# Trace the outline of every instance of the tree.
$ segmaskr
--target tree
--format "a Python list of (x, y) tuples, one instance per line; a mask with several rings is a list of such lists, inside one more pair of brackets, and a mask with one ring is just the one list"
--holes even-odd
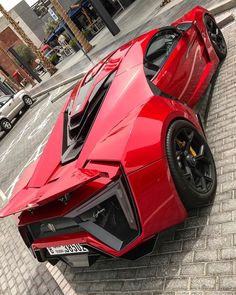
[(51, 0), (52, 5), (53, 5), (58, 13), (62, 18), (68, 26), (78, 41), (79, 42), (86, 53), (90, 51), (92, 48), (92, 46), (88, 41), (83, 34), (77, 27), (73, 21), (71, 20), (63, 6), (62, 6), (58, 0)]
[(18, 45), (15, 49), (15, 50), (19, 56), (25, 60), (29, 65), (33, 65), (32, 64), (35, 59), (35, 56), (33, 52), (29, 47), (24, 44), (22, 44)]
[(3, 15), (12, 26), (17, 33), (18, 34), (20, 35), (23, 40), (32, 50), (35, 55), (41, 60), (43, 65), (52, 76), (57, 70), (53, 64), (44, 56), (36, 46), (25, 33), (24, 31), (18, 24), (11, 16), (3, 7), (0, 3), (0, 13), (4, 14)]
[(56, 21), (52, 19), (50, 18), (52, 17), (49, 17), (47, 22), (43, 28), (43, 29), (46, 34), (50, 34), (53, 33), (53, 32), (56, 28), (58, 25), (60, 21)]

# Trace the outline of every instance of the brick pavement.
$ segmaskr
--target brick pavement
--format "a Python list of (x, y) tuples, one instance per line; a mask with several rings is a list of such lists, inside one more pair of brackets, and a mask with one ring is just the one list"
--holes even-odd
[(236, 171), (236, 115), (236, 45), (235, 40), (236, 30), (235, 23), (224, 29), (229, 49), (229, 54), (221, 69), (215, 88), (207, 126), (207, 135), (210, 145), (213, 150), (216, 161), (218, 176), (218, 186), (216, 198), (213, 204), (190, 212), (189, 218), (184, 223), (162, 234), (155, 250), (152, 254), (135, 261), (118, 260), (101, 258), (91, 268), (71, 269), (61, 263), (54, 267), (47, 264), (40, 264), (35, 261), (23, 244), (11, 218), (0, 221), (0, 294), (69, 294), (88, 294), (92, 295), (99, 294), (133, 294), (156, 295), (162, 294), (169, 295), (236, 295)]

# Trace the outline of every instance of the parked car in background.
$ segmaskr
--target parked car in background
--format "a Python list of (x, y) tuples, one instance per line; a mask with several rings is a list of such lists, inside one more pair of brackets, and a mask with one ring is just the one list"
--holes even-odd
[(20, 91), (14, 95), (8, 95), (0, 96), (0, 130), (7, 132), (11, 130), (13, 125), (12, 126), (12, 121), (24, 108), (28, 108), (33, 104), (33, 100), (30, 96), (28, 92), (24, 90)]

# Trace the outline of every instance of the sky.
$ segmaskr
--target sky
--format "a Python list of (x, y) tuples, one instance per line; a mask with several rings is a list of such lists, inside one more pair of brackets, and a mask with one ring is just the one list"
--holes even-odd
[[(0, 0), (0, 3), (7, 11), (11, 9), (17, 4), (22, 1), (20, 0)], [(30, 6), (34, 4), (34, 3), (38, 1), (36, 0), (25, 0)]]

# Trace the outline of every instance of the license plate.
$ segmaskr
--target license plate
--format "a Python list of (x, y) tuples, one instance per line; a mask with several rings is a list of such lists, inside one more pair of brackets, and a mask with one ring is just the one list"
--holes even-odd
[(84, 253), (88, 253), (89, 251), (88, 249), (83, 246), (79, 244), (71, 244), (62, 246), (54, 247), (48, 247), (47, 249), (50, 255), (60, 255), (67, 254)]

